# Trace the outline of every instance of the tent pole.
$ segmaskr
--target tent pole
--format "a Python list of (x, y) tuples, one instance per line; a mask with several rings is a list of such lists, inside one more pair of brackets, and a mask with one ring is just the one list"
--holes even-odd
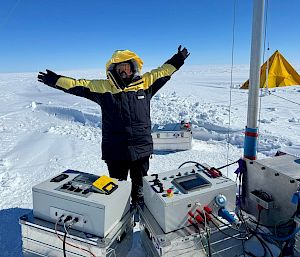
[(250, 65), (249, 88), (248, 102), (247, 125), (245, 130), (244, 153), (244, 158), (254, 160), (256, 159), (257, 151), (258, 127), (257, 128), (258, 120), (258, 112), (260, 80), (260, 71), (262, 51), (262, 39), (263, 35), (264, 15), (264, 4), (265, 0), (253, 0), (253, 7), (252, 30), (251, 53)]

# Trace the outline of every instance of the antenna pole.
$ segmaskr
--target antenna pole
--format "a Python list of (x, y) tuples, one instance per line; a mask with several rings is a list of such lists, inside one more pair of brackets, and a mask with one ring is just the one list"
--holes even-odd
[(260, 79), (260, 71), (262, 52), (263, 24), (264, 26), (264, 4), (265, 0), (253, 0), (253, 7), (252, 30), (251, 53), (250, 65), (249, 88), (248, 102), (247, 125), (245, 130), (244, 153), (244, 158), (255, 160), (257, 155), (258, 123), (258, 114)]

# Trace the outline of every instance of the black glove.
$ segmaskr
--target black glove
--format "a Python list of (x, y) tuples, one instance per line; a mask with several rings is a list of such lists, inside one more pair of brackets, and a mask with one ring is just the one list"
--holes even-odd
[(39, 72), (38, 77), (38, 81), (43, 83), (49, 86), (54, 87), (55, 87), (56, 83), (61, 76), (55, 73), (50, 70), (45, 69), (47, 73), (41, 72)]
[(189, 51), (184, 47), (181, 51), (181, 44), (178, 48), (178, 54), (180, 54), (182, 56), (184, 60), (191, 54), (187, 52)]
[(177, 70), (183, 65), (185, 60), (190, 54), (186, 48), (183, 48), (183, 50), (181, 50), (181, 44), (178, 48), (178, 52), (172, 57), (167, 61), (165, 63), (173, 65)]

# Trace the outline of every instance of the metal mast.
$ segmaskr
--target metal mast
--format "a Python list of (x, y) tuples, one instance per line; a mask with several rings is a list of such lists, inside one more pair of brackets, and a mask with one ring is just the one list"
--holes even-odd
[(245, 130), (244, 153), (244, 158), (254, 160), (256, 159), (257, 151), (258, 127), (257, 128), (258, 120), (259, 91), (260, 85), (260, 71), (262, 52), (262, 42), (264, 22), (264, 4), (265, 0), (253, 0), (253, 10), (252, 31), (251, 54), (250, 65), (249, 88), (248, 102), (247, 125)]

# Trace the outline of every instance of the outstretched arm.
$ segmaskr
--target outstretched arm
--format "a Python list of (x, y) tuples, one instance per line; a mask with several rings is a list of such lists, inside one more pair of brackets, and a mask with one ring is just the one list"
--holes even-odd
[(144, 74), (143, 76), (145, 80), (147, 86), (148, 85), (150, 92), (151, 90), (152, 96), (153, 96), (171, 77), (175, 71), (179, 70), (179, 68), (183, 65), (185, 60), (190, 54), (186, 48), (181, 49), (181, 44), (178, 48), (178, 52), (174, 55), (168, 60), (160, 67)]
[(98, 95), (107, 92), (111, 90), (109, 83), (105, 80), (90, 80), (80, 79), (78, 80), (60, 75), (57, 74), (50, 70), (46, 70), (46, 73), (42, 72), (39, 72), (38, 77), (38, 81), (43, 83), (51, 87), (56, 88), (68, 93), (87, 98), (94, 101), (98, 99)]
[(39, 72), (38, 77), (38, 81), (43, 83), (51, 87), (59, 89), (69, 93), (84, 97), (87, 97), (87, 93), (91, 90), (92, 85), (92, 81), (83, 79), (79, 80), (78, 80), (60, 75), (57, 74), (50, 70), (46, 69), (46, 73), (42, 72)]

